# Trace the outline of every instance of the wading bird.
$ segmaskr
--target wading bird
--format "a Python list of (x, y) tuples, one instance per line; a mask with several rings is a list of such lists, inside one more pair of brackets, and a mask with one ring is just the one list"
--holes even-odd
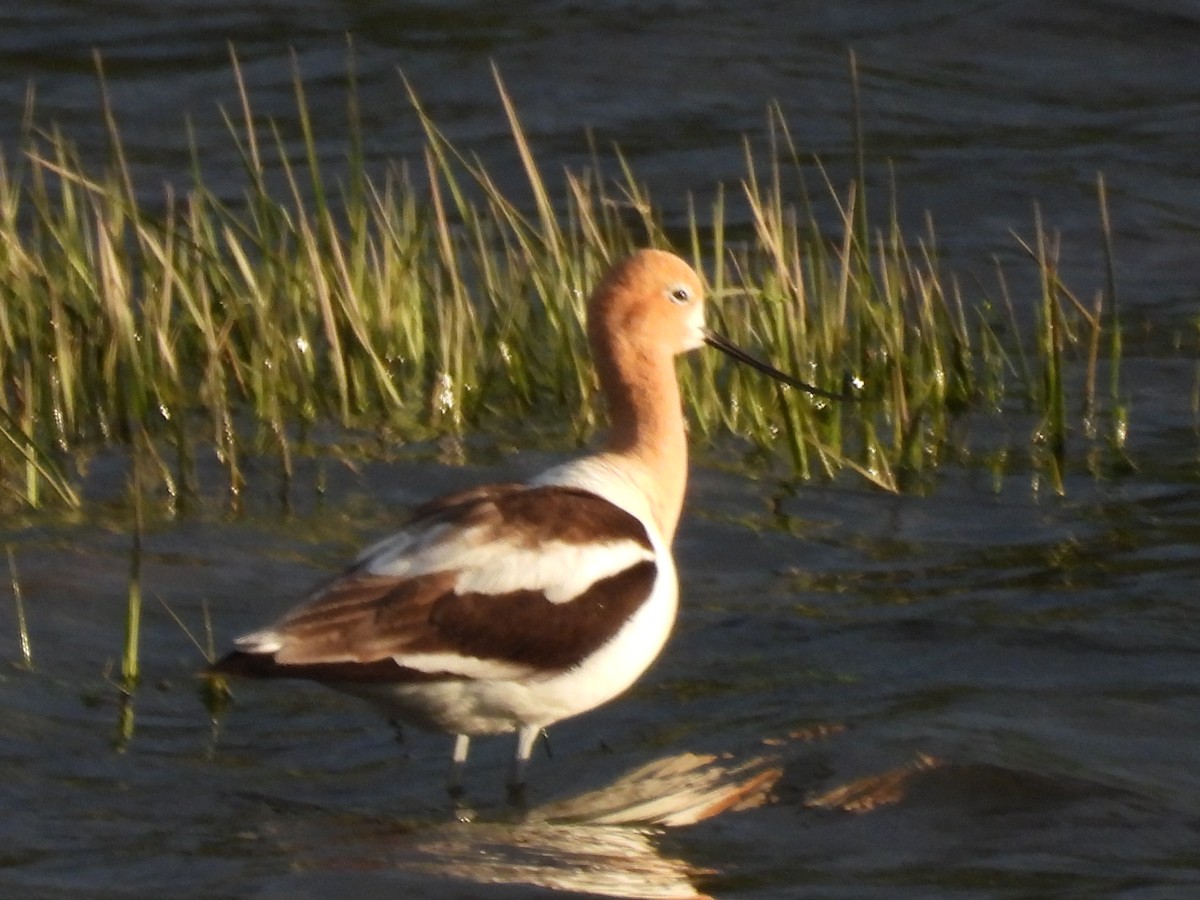
[(595, 288), (587, 307), (589, 343), (608, 410), (610, 430), (602, 450), (553, 468), (528, 482), (492, 484), (441, 497), (416, 509), (404, 529), (366, 549), (350, 567), (270, 626), (236, 639), (233, 651), (209, 668), (211, 673), (310, 679), (370, 700), (399, 722), (456, 736), (449, 787), (458, 792), (471, 736), (517, 731), (509, 788), (520, 790), (534, 742), (544, 727), (601, 705), (629, 688), (660, 653), (675, 620), (679, 587), (671, 549), (685, 494), (688, 451), (674, 356), (708, 344), (804, 390), (822, 393), (748, 356), (706, 327), (701, 280), (687, 262), (667, 252), (641, 249), (614, 265)]

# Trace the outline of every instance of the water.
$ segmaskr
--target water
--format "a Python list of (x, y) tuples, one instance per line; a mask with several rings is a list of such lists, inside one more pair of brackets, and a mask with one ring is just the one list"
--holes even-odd
[[(784, 771), (774, 804), (654, 838), (654, 851), (719, 873), (699, 885), (721, 897), (1191, 896), (1196, 888), (1198, 689), (1194, 603), (1200, 494), (1189, 484), (1071, 484), (1071, 499), (1032, 498), (1022, 482), (995, 493), (987, 481), (962, 472), (931, 497), (889, 497), (844, 485), (806, 489), (767, 510), (770, 485), (706, 469), (699, 474), (679, 547), (686, 604), (667, 655), (629, 697), (552, 732), (554, 757), (534, 760), (536, 800), (599, 786), (652, 758), (687, 752), (779, 755)], [(121, 519), (98, 512), (86, 522), (40, 522), (12, 535), (28, 599), (36, 671), (4, 674), (5, 866), (0, 881), (18, 895), (325, 896), (347, 880), (364, 896), (454, 888), (466, 896), (493, 896), (417, 867), (450, 818), (440, 788), (449, 741), (416, 734), (401, 746), (375, 716), (320, 688), (246, 685), (218, 727), (209, 724), (191, 677), (199, 655), (165, 609), (152, 599), (145, 622), (146, 685), (137, 694), (135, 736), (118, 752), (116, 692), (102, 671), (117, 652), (128, 539)], [(381, 530), (416, 491), (524, 473), (546, 460), (527, 454), (507, 463), (450, 470), (420, 459), (335, 475), (336, 505), (324, 510), (302, 489), (292, 518), (275, 516), (268, 490), (252, 499), (250, 514), (232, 522), (213, 512), (156, 524), (147, 536), (145, 589), (199, 631), (201, 601), (209, 602), (222, 635), (244, 631)], [(479, 741), (467, 782), (485, 820), (498, 818), (508, 739)], [(931, 757), (941, 764), (899, 778), (899, 797), (876, 785), (846, 787)]]
[(942, 248), (955, 263), (986, 272), (990, 255), (1017, 256), (1009, 229), (1031, 233), (1033, 202), (1042, 203), (1048, 223), (1064, 231), (1066, 269), (1085, 298), (1099, 284), (1096, 172), (1108, 177), (1118, 241), (1122, 295), (1126, 304), (1187, 317), (1196, 298), (1194, 244), (1200, 176), (1193, 140), (1200, 123), (1200, 71), (1194, 63), (1200, 8), (1187, 0), (1030, 2), (769, 2), (573, 2), (569, 0), (512, 3), (266, 2), (59, 2), (10, 5), (0, 16), (0, 141), (11, 152), (30, 82), (36, 87), (39, 122), (59, 121), (93, 159), (101, 158), (106, 139), (98, 107), (93, 48), (102, 54), (115, 111), (145, 191), (163, 180), (185, 182), (190, 163), (183, 120), (192, 119), (207, 177), (220, 192), (237, 196), (239, 161), (216, 108), (238, 111), (227, 44), (235, 44), (258, 113), (274, 117), (289, 136), (298, 134), (289, 54), (293, 49), (316, 120), (322, 157), (332, 165), (345, 156), (346, 35), (352, 35), (368, 156), (381, 171), (387, 161), (419, 162), (418, 125), (399, 84), (400, 69), (448, 136), (492, 163), (507, 188), (519, 186), (505, 122), (492, 84), (491, 63), (498, 65), (547, 170), (588, 164), (588, 129), (610, 168), (607, 147), (618, 142), (669, 215), (681, 215), (689, 191), (705, 199), (719, 180), (735, 187), (745, 173), (742, 135), (754, 141), (764, 162), (767, 107), (778, 102), (803, 152), (820, 155), (840, 189), (851, 178), (852, 126), (848, 49), (860, 60), (864, 119), (875, 184), (887, 183), (885, 160), (893, 161), (905, 220), (915, 230), (927, 208), (935, 218)]
[[(0, 13), (0, 140), (11, 155), (28, 81), (35, 83), (39, 122), (58, 121), (91, 160), (104, 156), (91, 53), (98, 46), (139, 184), (186, 180), (185, 114), (193, 120), (208, 179), (227, 196), (237, 196), (236, 158), (214, 106), (236, 107), (225, 42), (234, 40), (258, 109), (295, 133), (288, 48), (294, 48), (331, 165), (344, 155), (345, 33), (352, 33), (371, 165), (418, 158), (418, 128), (397, 84), (399, 66), (450, 137), (503, 171), (512, 158), (488, 63), (497, 62), (547, 169), (588, 160), (587, 127), (601, 148), (616, 140), (670, 217), (683, 214), (686, 195), (744, 175), (741, 134), (762, 146), (768, 103), (779, 102), (801, 147), (820, 154), (838, 185), (853, 171), (847, 47), (859, 54), (865, 128), (873, 158), (893, 160), (906, 224), (932, 210), (944, 256), (964, 272), (986, 272), (991, 254), (1017, 258), (1009, 228), (1029, 234), (1034, 200), (1062, 234), (1067, 276), (1084, 298), (1101, 282), (1094, 176), (1103, 170), (1111, 190), (1121, 296), (1129, 326), (1124, 377), (1133, 412), (1130, 450), (1139, 471), (1113, 482), (1072, 475), (1065, 500), (1032, 487), (1029, 475), (950, 466), (930, 496), (885, 497), (850, 480), (793, 491), (708, 459), (699, 464), (678, 545), (685, 605), (665, 657), (627, 698), (552, 731), (554, 756), (534, 762), (534, 802), (601, 786), (652, 759), (690, 752), (773, 757), (783, 772), (770, 805), (641, 839), (596, 832), (590, 867), (664, 885), (682, 869), (713, 870), (693, 880), (716, 897), (1194, 897), (1200, 881), (1196, 598), (1200, 509), (1194, 424), (1197, 179), (1200, 5), (1185, 2), (655, 3), (388, 4), (376, 2), (131, 2), (21, 4)], [(228, 517), (216, 499), (179, 518), (152, 509), (146, 538), (144, 682), (135, 699), (132, 739), (121, 739), (112, 670), (120, 650), (131, 529), (120, 456), (94, 460), (81, 516), (32, 515), (5, 523), (27, 604), (35, 671), (1, 672), (0, 893), (26, 897), (429, 895), (497, 897), (551, 894), (478, 882), (496, 878), (470, 862), (486, 855), (533, 879), (530, 856), (583, 853), (577, 831), (453, 825), (439, 790), (448, 743), (415, 734), (401, 746), (372, 714), (320, 689), (245, 686), (220, 724), (211, 724), (192, 679), (202, 657), (168, 610), (202, 638), (206, 604), (222, 642), (280, 608), (431, 493), (538, 469), (548, 460), (535, 452), (507, 456), (480, 438), (459, 468), (421, 447), (357, 472), (326, 460), (329, 491), (320, 501), (311, 462), (297, 476), (291, 513), (281, 511), (265, 459), (242, 517)], [(491, 739), (473, 757), (468, 784), (483, 820), (497, 822), (508, 741)], [(0, 659), (20, 659), (12, 625), (0, 632)], [(1011, 421), (1013, 446), (1024, 446), (1030, 423)]]

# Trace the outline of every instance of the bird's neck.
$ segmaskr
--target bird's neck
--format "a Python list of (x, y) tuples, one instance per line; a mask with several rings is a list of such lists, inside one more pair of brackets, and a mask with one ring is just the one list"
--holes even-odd
[(654, 357), (630, 358), (613, 357), (605, 354), (597, 368), (601, 386), (608, 405), (610, 428), (604, 450), (606, 455), (623, 468), (646, 497), (653, 515), (666, 543), (670, 545), (681, 514), (687, 480), (687, 443), (681, 396), (673, 356), (665, 354)]

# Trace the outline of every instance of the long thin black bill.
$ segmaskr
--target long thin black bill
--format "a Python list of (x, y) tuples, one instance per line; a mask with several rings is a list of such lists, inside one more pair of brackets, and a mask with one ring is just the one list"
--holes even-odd
[(837, 400), (857, 400), (849, 391), (848, 386), (840, 393), (826, 391), (780, 371), (769, 364), (750, 355), (722, 336), (708, 329), (704, 330), (704, 339), (707, 344), (748, 365), (776, 380), (814, 396)]

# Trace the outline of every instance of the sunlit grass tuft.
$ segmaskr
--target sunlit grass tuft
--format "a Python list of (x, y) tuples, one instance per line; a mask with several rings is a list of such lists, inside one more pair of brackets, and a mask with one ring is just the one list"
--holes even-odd
[[(205, 185), (199, 157), (187, 192), (166, 191), (151, 211), (139, 199), (107, 101), (101, 109), (111, 140), (110, 164), (98, 173), (87, 168), (59, 130), (30, 127), (21, 161), (0, 160), (0, 278), (9, 295), (0, 308), (0, 479), (6, 503), (77, 503), (88, 451), (109, 444), (147, 447), (146, 471), (179, 506), (197, 490), (196, 448), (212, 448), (221, 462), (229, 504), (240, 505), (250, 455), (277, 458), (281, 499), (287, 503), (297, 454), (309, 452), (308, 436), (320, 423), (374, 431), (395, 442), (488, 429), (529, 438), (532, 424), (558, 443), (583, 441), (602, 424), (582, 326), (584, 298), (609, 262), (638, 245), (674, 246), (706, 272), (717, 326), (784, 369), (830, 391), (851, 387), (856, 401), (836, 403), (786, 390), (704, 353), (683, 367), (684, 393), (695, 432), (715, 442), (736, 434), (746, 449), (805, 480), (856, 472), (887, 491), (920, 485), (946, 460), (971, 456), (962, 424), (973, 415), (1034, 414), (1027, 454), (1060, 491), (1071, 439), (1121, 455), (1128, 418), (1119, 389), (1120, 348), (1107, 203), (1099, 185), (1109, 285), (1091, 306), (1080, 303), (1057, 277), (1058, 243), (1037, 217), (1026, 247), (1041, 284), (1032, 334), (1024, 335), (1017, 309), (1035, 309), (1030, 298), (1012, 297), (1001, 269), (994, 289), (970, 296), (941, 265), (932, 221), (919, 235), (902, 234), (893, 193), (881, 221), (865, 195), (861, 125), (856, 126), (858, 174), (844, 189), (796, 147), (781, 115), (773, 110), (766, 158), (747, 146), (747, 173), (736, 193), (718, 186), (711, 209), (692, 208), (688, 227), (668, 233), (625, 159), (616, 184), (594, 169), (566, 173), (561, 184), (548, 183), (498, 73), (495, 81), (533, 205), (517, 203), (479, 160), (449, 142), (407, 85), (414, 113), (425, 132), (422, 158), (375, 180), (366, 176), (353, 90), (349, 96), (351, 165), (340, 181), (322, 172), (301, 76), (294, 76), (303, 150), (297, 160), (275, 122), (257, 116), (234, 58), (238, 105), (225, 118), (243, 167), (245, 193), (238, 205), (222, 204)], [(1108, 340), (1109, 397), (1097, 390), (1097, 361)], [(728, 210), (734, 196), (751, 224), (736, 228)], [(1086, 370), (1082, 397), (1073, 394), (1077, 359)], [(282, 190), (268, 188), (270, 170), (282, 173)]]

